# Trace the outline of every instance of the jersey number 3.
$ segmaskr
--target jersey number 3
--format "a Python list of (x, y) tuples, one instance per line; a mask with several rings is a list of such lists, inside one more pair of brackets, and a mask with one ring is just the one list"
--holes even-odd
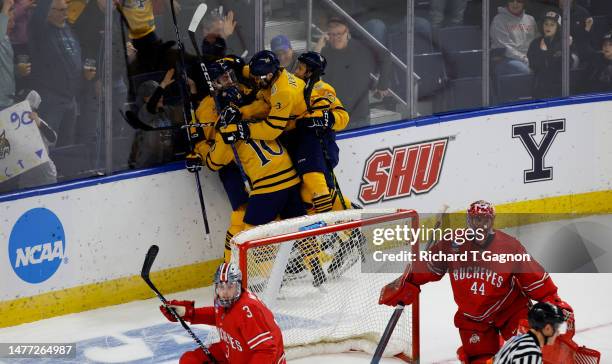
[(247, 140), (248, 145), (254, 150), (261, 162), (261, 166), (265, 166), (267, 164), (271, 161), (272, 156), (281, 156), (284, 152), (282, 145), (276, 140), (270, 143), (276, 144), (278, 151), (276, 151), (263, 140)]

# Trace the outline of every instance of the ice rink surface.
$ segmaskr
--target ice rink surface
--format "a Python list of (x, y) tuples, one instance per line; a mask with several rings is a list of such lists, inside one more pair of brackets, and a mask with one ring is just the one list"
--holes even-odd
[[(73, 360), (44, 360), (26, 359), (12, 360), (0, 359), (0, 363), (177, 363), (181, 352), (195, 348), (195, 344), (179, 324), (167, 322), (158, 310), (159, 300), (155, 298), (40, 321), (8, 328), (0, 329), (0, 342), (77, 342), (77, 358)], [(602, 363), (612, 363), (612, 313), (610, 302), (610, 290), (612, 286), (612, 274), (552, 274), (553, 278), (558, 286), (560, 295), (574, 307), (576, 313), (577, 327), (576, 342), (594, 348), (602, 352)], [(455, 351), (459, 344), (458, 334), (452, 324), (455, 307), (451, 294), (450, 281), (446, 278), (439, 282), (423, 286), (421, 302), (421, 363), (455, 363)], [(369, 363), (369, 356), (359, 353), (310, 356), (289, 362), (294, 364), (319, 363)], [(198, 306), (212, 303), (212, 289), (208, 287), (170, 295), (166, 298), (195, 299)], [(193, 326), (195, 332), (203, 339), (211, 329), (203, 325)], [(400, 363), (395, 359), (387, 359), (382, 363)]]
[[(129, 363), (133, 364), (158, 363), (177, 363), (182, 352), (195, 349), (196, 345), (179, 324), (168, 322), (158, 310), (160, 300), (153, 298), (39, 321), (12, 327), (0, 329), (0, 343), (77, 343), (77, 357), (71, 360), (47, 359), (0, 359), (0, 363)], [(602, 356), (601, 363), (612, 363), (612, 311), (611, 307), (612, 273), (554, 273), (550, 275), (559, 288), (559, 295), (575, 309), (577, 332), (575, 338), (576, 343), (601, 351)], [(456, 309), (448, 277), (422, 287), (420, 320), (421, 326), (421, 363), (456, 363), (455, 352), (460, 343), (457, 331), (453, 325), (453, 316)], [(320, 363), (369, 363), (370, 356), (362, 353), (346, 353), (314, 356), (288, 361), (293, 364)], [(199, 289), (166, 295), (168, 299), (179, 299), (196, 300), (196, 306), (212, 305), (212, 287)], [(213, 328), (203, 325), (193, 325), (193, 330), (204, 341)], [(351, 313), (351, 317), (367, 316), (374, 311)], [(398, 359), (391, 358), (381, 361), (385, 363), (400, 363)], [(364, 281), (364, 286), (372, 285), (372, 281)]]

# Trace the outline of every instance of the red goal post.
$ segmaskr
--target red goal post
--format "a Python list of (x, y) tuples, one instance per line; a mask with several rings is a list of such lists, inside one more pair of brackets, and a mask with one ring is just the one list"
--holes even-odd
[[(237, 235), (232, 241), (232, 261), (238, 264), (243, 274), (243, 287), (257, 294), (273, 311), (282, 331), (288, 359), (317, 354), (352, 351), (361, 351), (373, 353), (389, 319), (394, 308), (378, 305), (378, 297), (381, 288), (403, 272), (364, 272), (364, 268), (373, 251), (380, 248), (365, 239), (374, 228), (406, 225), (415, 229), (419, 227), (419, 216), (415, 210), (390, 209), (365, 209), (332, 212), (279, 221), (256, 227)], [(385, 356), (395, 356), (410, 362), (417, 362), (419, 357), (419, 299), (407, 306), (385, 352)], [(315, 242), (320, 249), (319, 253), (326, 281), (319, 287), (313, 286), (315, 271), (302, 262), (307, 255), (301, 247), (307, 242)], [(385, 249), (393, 252), (407, 249), (418, 254), (419, 244), (410, 245), (403, 241), (387, 244)], [(345, 257), (344, 264), (332, 274), (330, 268), (339, 254)]]

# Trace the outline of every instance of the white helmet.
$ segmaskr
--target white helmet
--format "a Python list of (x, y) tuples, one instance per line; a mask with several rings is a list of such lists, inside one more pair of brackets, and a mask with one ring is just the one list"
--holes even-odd
[[(231, 307), (239, 298), (241, 294), (242, 274), (239, 268), (233, 263), (222, 263), (218, 268), (215, 274), (214, 280), (215, 288), (215, 295), (218, 302), (220, 306), (227, 308)], [(221, 299), (217, 292), (218, 287), (223, 284), (224, 285), (236, 285), (236, 293), (232, 298), (228, 299)]]

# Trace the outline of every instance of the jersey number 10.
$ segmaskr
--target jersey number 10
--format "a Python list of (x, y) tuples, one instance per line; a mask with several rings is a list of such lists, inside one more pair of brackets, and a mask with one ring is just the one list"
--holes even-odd
[(271, 161), (272, 156), (281, 156), (284, 152), (282, 145), (276, 140), (272, 141), (278, 147), (278, 151), (274, 151), (271, 146), (268, 145), (265, 141), (261, 140), (247, 140), (248, 145), (253, 149), (260, 160), (263, 167)]

